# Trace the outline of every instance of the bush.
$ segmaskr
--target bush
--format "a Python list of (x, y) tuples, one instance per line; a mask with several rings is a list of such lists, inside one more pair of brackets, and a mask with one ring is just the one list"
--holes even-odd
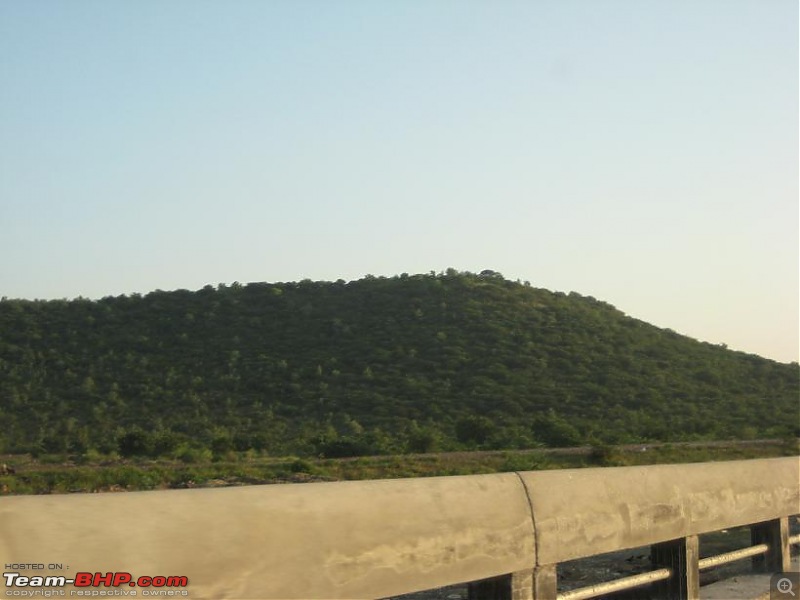
[(599, 466), (623, 466), (628, 463), (623, 454), (617, 447), (608, 445), (596, 445), (591, 448), (588, 460), (592, 464)]
[(196, 463), (202, 463), (209, 462), (212, 458), (212, 454), (210, 450), (205, 448), (194, 448), (187, 445), (182, 445), (176, 450), (175, 457), (182, 462), (187, 464)]
[(289, 468), (292, 473), (301, 473), (312, 474), (315, 469), (313, 465), (309, 461), (302, 459), (297, 459), (291, 463)]

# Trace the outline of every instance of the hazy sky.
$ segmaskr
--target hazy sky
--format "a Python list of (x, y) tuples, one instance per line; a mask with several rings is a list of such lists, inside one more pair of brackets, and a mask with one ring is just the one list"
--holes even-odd
[(796, 0), (480, 0), (55, 1), (0, 1), (0, 295), (16, 298), (91, 297), (249, 281), (331, 280), (457, 269), (493, 269), (543, 288), (593, 295), (640, 319), (701, 339), (786, 362), (798, 359), (798, 8)]

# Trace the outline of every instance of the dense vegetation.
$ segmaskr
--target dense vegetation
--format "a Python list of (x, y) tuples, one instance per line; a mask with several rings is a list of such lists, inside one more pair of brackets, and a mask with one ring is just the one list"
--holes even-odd
[(576, 294), (553, 293), (488, 272), (479, 275), (449, 270), (445, 273), (331, 282), (255, 283), (104, 298), (46, 301), (2, 299), (0, 309), (0, 452), (173, 457), (189, 461), (247, 451), (277, 455), (337, 456), (467, 449), (523, 448), (582, 444), (797, 436), (800, 368), (696, 341), (627, 316), (606, 303)]

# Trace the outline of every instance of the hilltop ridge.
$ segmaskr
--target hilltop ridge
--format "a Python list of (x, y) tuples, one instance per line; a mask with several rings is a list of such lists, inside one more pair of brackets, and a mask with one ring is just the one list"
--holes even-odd
[(193, 452), (260, 451), (283, 454), (342, 456), (391, 452), (559, 446), (598, 442), (606, 443), (797, 436), (800, 368), (698, 341), (629, 317), (609, 304), (580, 294), (552, 292), (507, 280), (493, 270), (475, 274), (449, 270), (438, 274), (368, 277), (355, 281), (238, 284), (88, 300), (0, 300), (0, 452), (119, 452), (124, 455), (176, 456)]

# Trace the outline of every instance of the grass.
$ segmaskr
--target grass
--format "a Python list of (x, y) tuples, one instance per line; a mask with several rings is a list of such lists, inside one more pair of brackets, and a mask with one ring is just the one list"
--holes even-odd
[(0, 457), (0, 462), (16, 468), (16, 474), (0, 476), (0, 495), (109, 492), (242, 485), (460, 475), (550, 469), (715, 461), (774, 457), (800, 454), (798, 439), (751, 442), (720, 442), (623, 446), (598, 446), (590, 448), (547, 449), (384, 456), (343, 459), (319, 459), (288, 457), (269, 457), (230, 453), (224, 460), (189, 463), (163, 460), (128, 460), (95, 456), (90, 458), (53, 455), (34, 459), (28, 455), (12, 455)]

